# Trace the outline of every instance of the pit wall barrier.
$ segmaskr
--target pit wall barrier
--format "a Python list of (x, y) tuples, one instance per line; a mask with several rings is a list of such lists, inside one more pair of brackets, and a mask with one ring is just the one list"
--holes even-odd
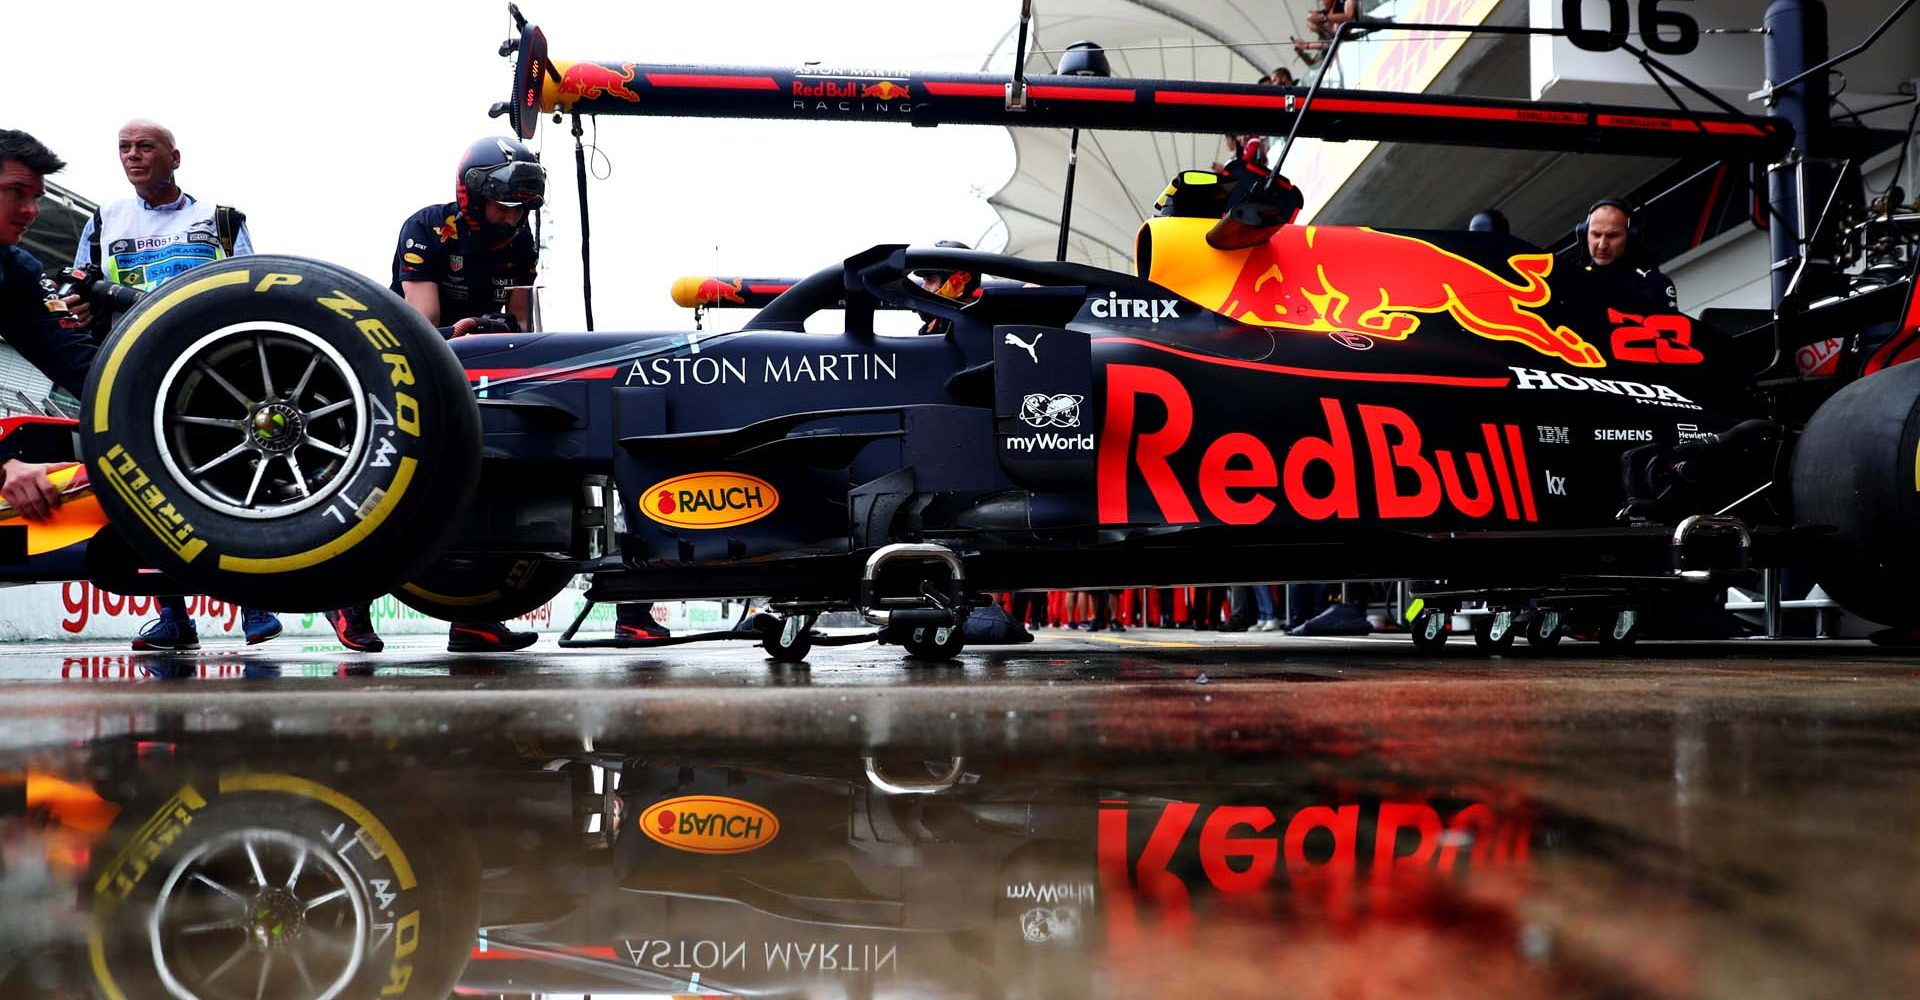
[[(132, 639), (158, 612), (152, 597), (114, 595), (83, 580), (0, 588), (0, 642)], [(740, 602), (690, 601), (655, 603), (654, 618), (675, 631), (730, 628), (739, 613)], [(373, 624), (380, 635), (445, 634), (448, 624), (407, 607), (388, 595), (372, 603)], [(202, 596), (188, 596), (186, 606), (195, 619), (203, 642), (222, 637), (242, 638), (240, 606)], [(583, 591), (568, 587), (547, 604), (510, 622), (516, 627), (558, 633), (567, 628), (584, 603)], [(332, 630), (320, 612), (290, 612), (279, 614), (286, 635), (332, 638)], [(615, 605), (597, 605), (579, 631), (582, 637), (609, 637), (614, 623)]]

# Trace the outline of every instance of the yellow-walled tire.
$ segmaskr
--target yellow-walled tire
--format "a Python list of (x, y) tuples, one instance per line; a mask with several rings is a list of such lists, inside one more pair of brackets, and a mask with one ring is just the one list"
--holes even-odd
[(462, 519), (480, 466), (479, 412), (463, 371), (442, 337), (397, 295), (346, 268), (299, 258), (257, 254), (196, 268), (147, 295), (107, 340), (88, 380), (80, 422), (83, 449), (100, 501), (117, 533), (146, 561), (201, 592), (256, 607), (289, 610), (327, 609), (372, 598), (396, 586), (440, 550)]
[(536, 557), (464, 555), (446, 555), (431, 563), (392, 593), (401, 603), (422, 613), (448, 621), (501, 621), (520, 616), (541, 607), (562, 591), (574, 574), (570, 565)]

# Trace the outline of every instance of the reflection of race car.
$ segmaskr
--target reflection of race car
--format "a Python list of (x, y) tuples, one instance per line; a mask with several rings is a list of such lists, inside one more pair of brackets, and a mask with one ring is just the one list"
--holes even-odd
[[(328, 605), (396, 586), (413, 606), (448, 617), (503, 617), (542, 603), (581, 570), (598, 573), (594, 597), (624, 600), (770, 593), (794, 627), (768, 629), (765, 644), (779, 657), (804, 656), (812, 614), (851, 605), (888, 617), (890, 636), (921, 656), (953, 653), (967, 605), (981, 590), (1262, 581), (1281, 571), (1301, 579), (1446, 579), (1415, 635), (1428, 646), (1445, 639), (1446, 610), (1473, 596), (1493, 602), (1481, 640), (1502, 647), (1530, 606), (1529, 638), (1551, 645), (1564, 617), (1591, 617), (1611, 640), (1631, 639), (1636, 607), (1706, 602), (1759, 567), (1807, 563), (1846, 607), (1876, 620), (1911, 625), (1920, 583), (1912, 574), (1920, 367), (1904, 366), (1920, 333), (1910, 242), (1881, 247), (1882, 267), (1824, 305), (1751, 334), (1613, 299), (1536, 247), (1496, 234), (1288, 225), (1250, 248), (1215, 250), (1200, 219), (1158, 218), (1140, 232), (1136, 275), (962, 250), (877, 247), (794, 284), (740, 330), (720, 333), (541, 333), (468, 337), (447, 346), (394, 296), (338, 268), (273, 256), (218, 262), (151, 297), (121, 325), (93, 379), (80, 427), (98, 499), (115, 526), (86, 552), (86, 571), (121, 589), (183, 585), (137, 577), (142, 562), (199, 589), (280, 607)], [(1667, 113), (1681, 133), (1709, 121), (1716, 145), (1769, 156), (1783, 139), (1770, 119)], [(1580, 132), (1666, 150), (1687, 136), (1582, 107)], [(922, 291), (913, 272), (963, 269), (993, 280), (964, 305)], [(872, 313), (891, 305), (951, 321), (941, 336), (877, 336)], [(620, 79), (652, 96), (637, 105), (610, 89), (591, 110), (658, 109), (657, 77), (624, 64)], [(1511, 101), (1514, 136), (1545, 144), (1560, 118)], [(1774, 363), (1810, 344), (1836, 344), (1828, 367), (1797, 376)], [(520, 48), (522, 84), (541, 78), (545, 43), (529, 28)], [(29, 533), (15, 576), (32, 577), (52, 557)], [(805, 333), (810, 316), (844, 305), (843, 330)], [(709, 89), (749, 100), (728, 78)]]
[[(1485, 901), (1538, 847), (1531, 808), (1520, 800), (1424, 800), (1416, 793), (1327, 784), (1299, 769), (1211, 764), (1207, 782), (1170, 785), (1165, 758), (1046, 764), (1029, 759), (872, 760), (806, 750), (769, 760), (718, 755), (459, 751), (411, 746), (404, 776), (385, 758), (295, 741), (152, 732), (93, 744), (75, 764), (93, 778), (74, 782), (42, 770), (24, 774), (25, 807), (58, 831), (90, 920), (83, 944), (0, 972), (0, 986), (84, 979), (98, 996), (352, 998), (636, 992), (800, 996), (1058, 997), (1115, 995), (1117, 984), (1184, 977), (1187, 962), (1147, 961), (1148, 951), (1190, 949), (1202, 961), (1210, 931), (1297, 924), (1296, 941), (1327, 925), (1431, 923), (1435, 933), (1457, 918), (1464, 889)], [(21, 778), (0, 771), (0, 792)]]

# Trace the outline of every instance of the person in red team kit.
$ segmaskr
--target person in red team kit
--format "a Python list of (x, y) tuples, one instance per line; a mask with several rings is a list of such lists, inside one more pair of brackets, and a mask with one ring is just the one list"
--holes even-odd
[[(514, 138), (492, 137), (475, 141), (463, 155), (457, 173), (455, 202), (427, 206), (405, 220), (393, 257), (391, 288), (450, 338), (478, 332), (509, 332), (529, 328), (529, 317), (510, 307), (510, 290), (535, 282), (538, 251), (527, 222), (543, 199), (547, 174), (534, 153)], [(512, 630), (500, 622), (461, 621), (450, 624), (449, 652), (491, 652), (523, 649), (537, 642), (537, 632)], [(385, 646), (372, 627), (369, 607), (362, 605), (326, 613), (341, 643), (357, 651), (376, 652)]]

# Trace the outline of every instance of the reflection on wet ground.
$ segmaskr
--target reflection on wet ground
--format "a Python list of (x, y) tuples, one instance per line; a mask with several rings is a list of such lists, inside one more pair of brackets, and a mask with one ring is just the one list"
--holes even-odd
[(1051, 642), (911, 668), (892, 650), (856, 647), (816, 652), (810, 667), (775, 667), (742, 650), (557, 651), (513, 664), (452, 659), (420, 644), (376, 660), (293, 646), (164, 660), (95, 647), (14, 647), (0, 662), (0, 996), (369, 997), (722, 994), (839, 997), (1724, 997), (1907, 996), (1920, 975), (1920, 878), (1914, 864), (1920, 809), (1920, 692), (1911, 658), (1855, 645), (1652, 645), (1624, 660), (1572, 651), (1551, 659), (1422, 658), (1390, 640), (1182, 645)]

